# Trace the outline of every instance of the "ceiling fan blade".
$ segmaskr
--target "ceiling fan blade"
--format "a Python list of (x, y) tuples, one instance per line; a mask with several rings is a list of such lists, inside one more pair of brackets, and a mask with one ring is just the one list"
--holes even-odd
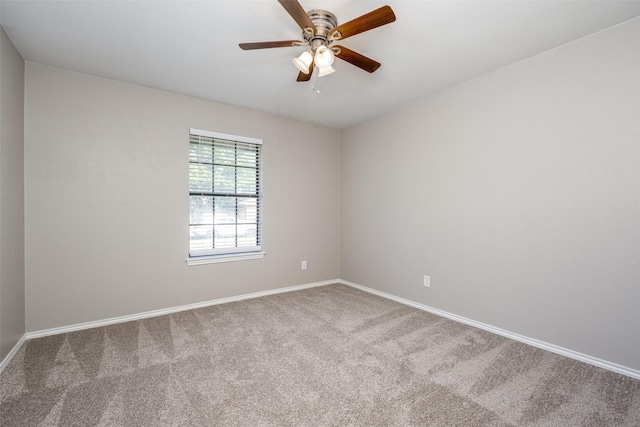
[(304, 82), (309, 81), (312, 75), (314, 68), (314, 63), (312, 62), (309, 67), (309, 73), (307, 74), (300, 72), (297, 78), (297, 81), (300, 82)]
[(335, 56), (360, 68), (370, 73), (372, 73), (378, 69), (381, 65), (380, 63), (363, 55), (358, 53), (343, 46), (333, 46), (336, 48), (340, 49), (340, 52), (335, 55)]
[(244, 50), (249, 50), (270, 48), (287, 47), (295, 46), (299, 43), (302, 43), (298, 40), (284, 40), (282, 41), (276, 41), (258, 42), (240, 43), (239, 47)]
[(395, 15), (390, 6), (384, 6), (380, 8), (340, 25), (332, 30), (329, 35), (329, 39), (332, 40), (344, 39), (352, 36), (390, 23), (396, 20)]
[(290, 15), (293, 18), (303, 31), (307, 28), (310, 28), (315, 34), (315, 26), (305, 11), (297, 0), (278, 0), (279, 2)]

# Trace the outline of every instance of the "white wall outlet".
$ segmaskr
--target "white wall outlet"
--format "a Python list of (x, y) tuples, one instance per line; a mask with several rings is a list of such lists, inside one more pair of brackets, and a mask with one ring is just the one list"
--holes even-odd
[(430, 287), (430, 276), (426, 275), (424, 275), (423, 284), (426, 287)]
[(308, 261), (304, 260), (302, 261), (301, 262), (301, 270), (306, 270), (307, 268), (307, 262)]

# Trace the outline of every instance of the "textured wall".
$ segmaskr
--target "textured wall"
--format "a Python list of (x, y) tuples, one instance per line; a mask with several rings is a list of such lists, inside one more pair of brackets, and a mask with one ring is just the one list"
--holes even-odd
[[(339, 278), (339, 132), (250, 110), (28, 63), (26, 75), (26, 197), (27, 331), (34, 331), (283, 287)], [(267, 254), (263, 259), (194, 266), (186, 266), (188, 251), (188, 134), (190, 127), (263, 139), (264, 218), (263, 248)], [(308, 260), (308, 270), (300, 271), (300, 260)]]
[(0, 362), (9, 353), (25, 332), (25, 269), (24, 246), (24, 104), (23, 100), (24, 88), (24, 61), (0, 26)]
[[(343, 131), (341, 154), (341, 228), (342, 278), (471, 319), (635, 369), (640, 369), (640, 309), (640, 20), (635, 20), (558, 48), (423, 99), (390, 114)], [(423, 274), (431, 274), (432, 288), (422, 287)]]

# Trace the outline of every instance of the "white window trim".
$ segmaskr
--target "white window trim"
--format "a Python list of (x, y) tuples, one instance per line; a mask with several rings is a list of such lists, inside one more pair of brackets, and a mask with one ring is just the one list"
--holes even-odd
[(186, 259), (187, 265), (191, 266), (194, 265), (203, 265), (208, 264), (228, 262), (258, 259), (264, 258), (267, 252), (252, 252), (232, 254), (218, 255), (191, 257)]
[(241, 142), (262, 145), (263, 143), (262, 139), (240, 136), (209, 131), (192, 128), (190, 128), (190, 134), (192, 134), (219, 139)]

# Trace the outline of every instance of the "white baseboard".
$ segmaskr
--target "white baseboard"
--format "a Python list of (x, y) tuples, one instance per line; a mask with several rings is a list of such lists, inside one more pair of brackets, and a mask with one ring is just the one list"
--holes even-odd
[(247, 294), (156, 310), (141, 313), (49, 329), (26, 333), (13, 348), (11, 352), (0, 362), (0, 374), (4, 370), (25, 342), (31, 339), (125, 322), (221, 304), (305, 289), (337, 283), (342, 284), (438, 315), (459, 322), (539, 348), (637, 379), (640, 379), (640, 371), (538, 340), (521, 335), (441, 310), (354, 283), (340, 279), (335, 279)]
[(19, 341), (16, 343), (12, 349), (0, 363), (0, 374), (1, 374), (18, 352), (27, 339), (26, 335), (23, 334)]
[(441, 310), (370, 288), (351, 282), (340, 279), (339, 283), (346, 285), (413, 307), (459, 322), (527, 344), (542, 349), (586, 363), (621, 374), (636, 379), (640, 379), (640, 371), (587, 355), (555, 345), (521, 335), (477, 321), (469, 319)]
[(340, 283), (340, 279), (331, 280), (311, 283), (246, 294), (213, 300), (156, 310), (95, 321), (31, 332), (26, 334), (26, 339), (28, 340), (36, 338), (104, 326), (131, 321), (169, 314), (221, 304), (283, 293), (332, 284)]

